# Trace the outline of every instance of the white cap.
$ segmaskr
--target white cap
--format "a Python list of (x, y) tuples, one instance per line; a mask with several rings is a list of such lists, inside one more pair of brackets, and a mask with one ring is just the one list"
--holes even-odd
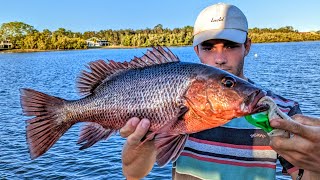
[(248, 25), (246, 17), (240, 9), (233, 5), (226, 4), (222, 3), (218, 3), (210, 6), (201, 11), (197, 18), (195, 22), (193, 34), (194, 35), (193, 46), (195, 46), (205, 41), (212, 39), (223, 39), (231, 41), (238, 43), (243, 43), (245, 42), (248, 30)]

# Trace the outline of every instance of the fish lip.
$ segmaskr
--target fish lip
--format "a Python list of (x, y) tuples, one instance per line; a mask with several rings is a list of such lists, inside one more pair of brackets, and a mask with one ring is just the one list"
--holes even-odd
[(245, 101), (245, 103), (248, 108), (248, 112), (251, 114), (252, 114), (268, 110), (269, 109), (269, 105), (261, 103), (259, 103), (260, 99), (261, 99), (267, 95), (266, 91), (262, 90), (258, 90), (249, 95)]

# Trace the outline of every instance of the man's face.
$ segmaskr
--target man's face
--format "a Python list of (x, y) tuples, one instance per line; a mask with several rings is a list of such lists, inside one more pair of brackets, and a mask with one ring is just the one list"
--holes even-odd
[(216, 67), (227, 71), (241, 78), (245, 78), (243, 73), (244, 57), (249, 53), (251, 42), (252, 41), (248, 38), (245, 44), (241, 44), (230, 41), (218, 39), (214, 39), (202, 42), (202, 43), (194, 47), (194, 51), (195, 50), (202, 63)]

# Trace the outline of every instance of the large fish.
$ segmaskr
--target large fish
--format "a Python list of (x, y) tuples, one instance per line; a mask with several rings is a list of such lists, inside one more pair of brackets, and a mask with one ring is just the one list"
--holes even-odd
[(88, 67), (89, 71), (83, 71), (78, 80), (78, 90), (85, 96), (78, 100), (66, 100), (29, 89), (21, 89), (21, 103), (24, 114), (28, 116), (36, 116), (26, 121), (27, 141), (31, 158), (36, 158), (44, 153), (74, 124), (80, 122), (88, 122), (82, 130), (78, 143), (83, 145), (80, 149), (88, 148), (100, 140), (105, 139), (125, 125), (128, 119), (132, 117), (147, 118), (151, 120), (150, 135), (146, 137), (146, 141), (155, 135), (155, 141), (157, 149), (157, 163), (161, 166), (178, 157), (189, 134), (216, 127), (224, 124), (234, 118), (266, 110), (266, 106), (256, 103), (266, 94), (262, 90), (247, 82), (225, 71), (202, 64), (183, 62), (168, 49), (166, 50), (161, 47), (155, 47), (140, 58), (136, 57), (129, 62), (120, 63), (120, 62), (98, 60), (90, 63)]

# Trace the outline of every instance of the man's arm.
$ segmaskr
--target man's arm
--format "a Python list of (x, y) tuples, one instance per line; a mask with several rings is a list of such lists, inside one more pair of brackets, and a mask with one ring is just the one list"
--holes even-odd
[(129, 180), (140, 179), (144, 177), (150, 172), (153, 167), (156, 160), (156, 151), (154, 141), (148, 141), (141, 145), (140, 146), (141, 140), (147, 133), (151, 122), (147, 119), (143, 119), (141, 120), (135, 117), (129, 120), (124, 127), (120, 129), (120, 135), (125, 138), (128, 138), (123, 148), (122, 153), (123, 175)]
[[(312, 172), (313, 171), (304, 170), (303, 176), (302, 176), (301, 180), (320, 180), (320, 173)], [(296, 171), (290, 174), (292, 178), (292, 180), (296, 180), (298, 176), (298, 171)]]
[[(270, 122), (271, 126), (275, 128), (289, 131), (295, 135), (291, 138), (277, 137), (271, 137), (270, 145), (274, 150), (288, 161), (297, 167), (307, 170), (305, 173), (308, 177), (308, 173), (313, 176), (317, 175), (320, 178), (320, 123), (320, 119), (306, 116), (298, 114), (291, 117), (296, 121), (288, 121), (281, 119), (275, 119)], [(307, 172), (311, 170), (313, 172)]]

